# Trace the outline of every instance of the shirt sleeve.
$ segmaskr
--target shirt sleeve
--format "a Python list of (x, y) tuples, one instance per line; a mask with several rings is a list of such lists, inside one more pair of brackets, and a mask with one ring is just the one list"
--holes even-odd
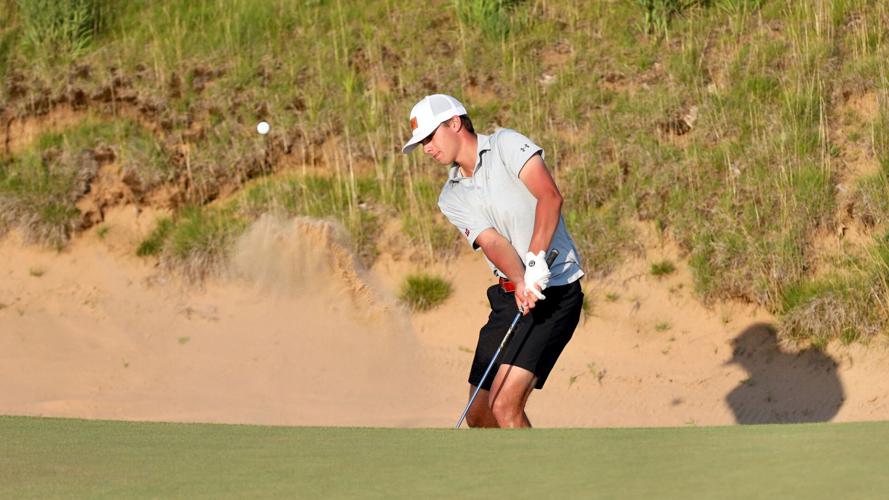
[(493, 226), (486, 219), (470, 210), (467, 203), (461, 201), (455, 192), (445, 188), (439, 198), (439, 207), (441, 211), (449, 221), (453, 225), (466, 237), (468, 242), (475, 251), (479, 249), (475, 242), (480, 233)]
[(518, 177), (526, 162), (533, 156), (538, 153), (543, 157), (544, 153), (542, 148), (537, 145), (527, 137), (513, 130), (507, 129), (503, 129), (497, 139), (497, 145), (500, 155), (507, 170), (517, 177)]

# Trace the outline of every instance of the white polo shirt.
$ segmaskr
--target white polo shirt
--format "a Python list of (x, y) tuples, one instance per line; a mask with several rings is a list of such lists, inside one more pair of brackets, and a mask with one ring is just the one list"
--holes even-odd
[[(462, 176), (458, 165), (452, 166), (439, 198), (439, 208), (452, 224), (460, 230), (474, 249), (478, 250), (475, 240), (482, 231), (492, 227), (510, 242), (521, 258), (528, 252), (534, 228), (537, 200), (519, 178), (519, 174), (527, 161), (535, 154), (545, 155), (543, 150), (522, 134), (510, 129), (500, 129), (490, 136), (478, 134), (478, 149), (475, 169), (471, 177)], [(550, 268), (552, 275), (548, 286), (566, 285), (580, 279), (584, 274), (580, 266), (579, 253), (565, 226), (564, 220), (561, 215), (552, 239), (551, 248), (557, 248), (560, 254)], [(488, 264), (498, 276), (505, 277), (486, 257)]]

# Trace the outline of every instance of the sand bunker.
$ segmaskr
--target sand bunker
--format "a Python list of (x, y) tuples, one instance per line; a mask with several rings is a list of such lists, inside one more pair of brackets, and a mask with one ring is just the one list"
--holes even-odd
[(23, 246), (14, 235), (0, 245), (4, 264), (0, 296), (0, 413), (132, 419), (327, 425), (430, 425), (434, 422), (418, 408), (428, 405), (425, 384), (418, 384), (417, 345), (408, 327), (397, 329), (398, 310), (384, 318), (371, 319), (374, 304), (365, 300), (355, 272), (338, 265), (337, 249), (324, 239), (332, 230), (327, 226), (296, 221), (288, 225), (264, 218), (239, 242), (233, 265), (236, 276), (195, 291), (159, 274), (144, 261), (110, 252), (99, 241), (79, 241), (63, 254)]
[[(78, 238), (62, 253), (24, 245), (15, 233), (0, 239), (0, 414), (123, 419), (308, 425), (451, 426), (467, 398), (466, 375), (478, 329), (487, 316), (484, 290), (493, 280), (479, 255), (467, 253), (449, 262), (433, 265), (399, 261), (384, 253), (370, 271), (358, 270), (335, 225), (303, 219), (283, 220), (265, 216), (252, 226), (236, 246), (229, 274), (196, 290), (160, 273), (150, 261), (133, 257), (134, 241), (152, 226), (130, 208), (122, 207), (106, 215), (107, 234), (101, 240), (93, 232)], [(667, 279), (656, 279), (646, 273), (650, 260), (679, 259), (669, 248), (650, 248), (648, 257), (627, 263), (608, 279), (584, 282), (592, 313), (582, 323), (543, 391), (534, 393), (527, 408), (535, 426), (640, 426), (883, 419), (889, 418), (889, 381), (885, 346), (832, 347), (825, 353), (801, 352), (774, 340), (774, 318), (747, 306), (726, 303), (708, 310), (692, 298), (690, 274), (683, 268)], [(422, 269), (451, 278), (455, 292), (445, 305), (426, 314), (408, 314), (392, 299), (405, 274)]]

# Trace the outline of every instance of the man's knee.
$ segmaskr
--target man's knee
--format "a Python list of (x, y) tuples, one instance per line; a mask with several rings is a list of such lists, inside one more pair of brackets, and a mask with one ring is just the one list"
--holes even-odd
[(501, 393), (492, 403), (491, 410), (498, 423), (510, 422), (522, 415), (524, 411), (523, 402), (521, 397), (512, 397)]
[[(473, 428), (483, 428), (498, 427), (497, 421), (491, 411), (488, 401), (489, 398), (488, 391), (481, 391), (471, 406), (466, 416), (466, 421), (469, 426)], [(472, 385), (470, 393), (474, 392)]]
[(524, 413), (524, 408), (527, 398), (535, 384), (536, 376), (529, 370), (515, 366), (502, 365), (493, 383), (489, 402), (493, 415), (501, 427), (520, 420), (525, 420)]
[(467, 425), (472, 428), (480, 428), (489, 426), (489, 418), (485, 415), (480, 412), (475, 412), (471, 411), (467, 414), (466, 419)]

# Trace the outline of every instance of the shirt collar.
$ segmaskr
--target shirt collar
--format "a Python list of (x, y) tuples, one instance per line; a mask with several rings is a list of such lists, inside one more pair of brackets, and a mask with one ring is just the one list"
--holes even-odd
[(482, 163), (481, 162), (481, 153), (485, 151), (491, 150), (490, 140), (490, 136), (481, 134), (477, 134), (477, 148), (478, 164)]
[[(482, 153), (491, 150), (490, 140), (490, 136), (482, 134), (477, 134), (477, 162), (473, 176), (482, 165)], [(455, 163), (450, 168), (448, 175), (449, 182), (457, 182), (468, 177), (461, 175), (459, 166)]]
[(450, 168), (448, 175), (448, 180), (451, 182), (458, 182), (461, 180), (466, 178), (460, 172), (460, 167), (455, 162)]

